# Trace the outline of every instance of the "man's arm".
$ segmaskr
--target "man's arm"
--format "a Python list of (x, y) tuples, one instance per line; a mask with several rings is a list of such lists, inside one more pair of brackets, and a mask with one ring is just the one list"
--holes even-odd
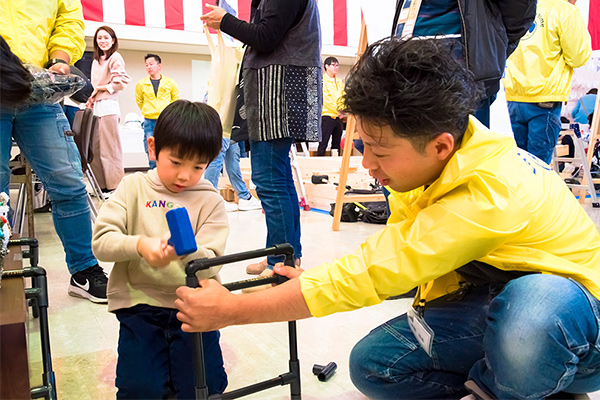
[(579, 10), (575, 5), (567, 4), (567, 8), (568, 12), (560, 15), (561, 20), (559, 33), (562, 55), (565, 60), (566, 64), (573, 68), (577, 68), (583, 66), (590, 59), (592, 51), (591, 42), (591, 37), (584, 20)]
[[(67, 65), (71, 64), (80, 59), (85, 48), (84, 35), (84, 28), (82, 7), (80, 1), (71, 1), (67, 2), (60, 0), (58, 3), (58, 9), (53, 30), (48, 42), (48, 55), (50, 59), (55, 58), (60, 58), (67, 62)], [(67, 73), (70, 71), (55, 71), (61, 73)], [(57, 64), (59, 69), (63, 66)]]
[(142, 84), (140, 80), (136, 85), (135, 92), (135, 97), (136, 103), (139, 109), (142, 110), (143, 108), (143, 104), (144, 102), (142, 90)]
[[(265, 3), (261, 11), (260, 18), (252, 23), (248, 23), (237, 18), (230, 14), (224, 14), (219, 23), (214, 26), (208, 25), (214, 28), (220, 28), (223, 32), (227, 33), (256, 50), (260, 52), (268, 53), (274, 51), (288, 31), (302, 14), (306, 6), (306, 0), (292, 0), (280, 1), (272, 0)], [(205, 21), (205, 15), (201, 18)]]
[(495, 2), (496, 3), (501, 13), (508, 39), (507, 58), (517, 47), (520, 39), (528, 30), (535, 19), (536, 11), (536, 6), (537, 0), (514, 0), (510, 1), (500, 0)]
[(200, 281), (201, 288), (179, 287), (176, 292), (178, 298), (175, 302), (175, 306), (180, 310), (177, 316), (182, 323), (182, 330), (189, 332), (204, 332), (216, 330), (232, 325), (237, 325), (286, 321), (308, 318), (311, 314), (301, 292), (300, 282), (297, 278), (301, 272), (290, 267), (276, 266), (273, 271), (292, 279), (282, 284), (262, 291), (246, 294), (233, 294), (213, 279), (204, 280)]
[(171, 80), (172, 85), (170, 86), (172, 87), (171, 92), (171, 102), (177, 101), (179, 98), (179, 91), (178, 86), (174, 80)]

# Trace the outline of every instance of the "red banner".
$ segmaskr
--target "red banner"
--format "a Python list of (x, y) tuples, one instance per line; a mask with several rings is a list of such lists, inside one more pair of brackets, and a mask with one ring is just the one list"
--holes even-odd
[(82, 0), (82, 4), (84, 20), (93, 21), (104, 22), (103, 7), (102, 1), (86, 0)]
[(184, 30), (183, 5), (183, 0), (164, 0), (165, 6), (165, 27), (168, 29), (180, 30)]
[(125, 10), (125, 21), (126, 25), (145, 26), (145, 21), (144, 0), (128, 0), (124, 2)]
[(592, 46), (593, 50), (600, 50), (600, 0), (590, 0), (589, 8), (589, 12), (588, 29), (590, 33), (592, 40)]
[(334, 44), (342, 46), (347, 46), (348, 42), (347, 33), (347, 5), (346, 0), (336, 0), (333, 4), (333, 17), (334, 39)]

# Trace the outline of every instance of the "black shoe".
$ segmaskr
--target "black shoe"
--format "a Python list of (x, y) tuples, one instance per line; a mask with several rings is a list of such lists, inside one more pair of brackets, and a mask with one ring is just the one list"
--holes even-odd
[(68, 290), (69, 295), (87, 299), (95, 303), (107, 303), (107, 294), (106, 296), (108, 278), (103, 270), (100, 266), (96, 265), (71, 275), (70, 284)]

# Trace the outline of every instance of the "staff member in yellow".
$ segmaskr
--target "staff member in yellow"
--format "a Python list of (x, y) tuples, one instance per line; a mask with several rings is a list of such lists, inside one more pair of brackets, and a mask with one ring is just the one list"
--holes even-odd
[(560, 118), (562, 103), (568, 100), (574, 68), (584, 65), (592, 55), (591, 38), (583, 18), (575, 4), (575, 0), (538, 0), (535, 20), (528, 32), (521, 39), (517, 48), (507, 61), (506, 77), (503, 81), (505, 88), (512, 128), (518, 146), (549, 164), (552, 158), (553, 150), (556, 145), (561, 126)]
[(330, 137), (332, 142), (330, 149), (340, 151), (341, 140), (343, 129), (343, 114), (339, 111), (338, 102), (343, 93), (344, 87), (343, 81), (336, 76), (339, 69), (339, 61), (334, 57), (327, 57), (324, 62), (323, 89), (323, 105), (321, 131), (321, 139), (318, 147), (317, 156), (324, 156), (327, 148)]
[(458, 399), (472, 392), (480, 399), (543, 399), (556, 392), (581, 393), (600, 390), (600, 237), (597, 228), (559, 176), (547, 165), (517, 147), (513, 139), (490, 131), (471, 115), (477, 103), (477, 86), (472, 75), (443, 42), (435, 39), (390, 39), (374, 43), (368, 48), (345, 80), (344, 109), (357, 118), (356, 128), (365, 145), (363, 163), (371, 175), (391, 189), (390, 202), (391, 215), (385, 228), (367, 238), (353, 253), (304, 271), (276, 265), (274, 272), (292, 278), (281, 285), (254, 293), (235, 295), (213, 280), (202, 280), (199, 288), (179, 287), (175, 303), (183, 331), (211, 331), (228, 325), (291, 320), (314, 316), (318, 317), (373, 305), (418, 286), (420, 290), (416, 306), (374, 329), (355, 346), (349, 358), (350, 376), (359, 390), (372, 399)]
[[(163, 109), (171, 103), (179, 99), (179, 90), (177, 85), (173, 79), (162, 75), (162, 65), (160, 56), (153, 54), (147, 54), (145, 57), (145, 67), (149, 76), (142, 79), (136, 84), (135, 94), (136, 98), (136, 102), (144, 117), (143, 130), (144, 128), (144, 146), (146, 154), (148, 155), (148, 137), (153, 136), (154, 129), (158, 118)], [(151, 170), (156, 167), (156, 162), (149, 159), (149, 166)]]
[[(102, 303), (107, 302), (106, 293), (107, 277), (94, 256), (91, 247), (92, 227), (90, 223), (90, 210), (87, 200), (80, 159), (67, 118), (58, 104), (32, 103), (0, 106), (0, 192), (8, 193), (11, 174), (9, 162), (13, 138), (40, 179), (51, 200), (54, 225), (65, 252), (68, 269), (71, 275), (68, 291), (71, 295), (88, 299), (93, 302)], [(14, 54), (24, 61), (39, 67), (44, 67), (56, 74), (69, 74), (71, 65), (80, 58), (85, 48), (82, 6), (79, 0), (13, 0), (0, 2), (0, 34), (6, 41)]]

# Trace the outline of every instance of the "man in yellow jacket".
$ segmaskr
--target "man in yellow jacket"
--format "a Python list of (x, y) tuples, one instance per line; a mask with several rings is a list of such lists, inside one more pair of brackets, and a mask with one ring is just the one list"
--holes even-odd
[(562, 103), (568, 100), (574, 68), (582, 66), (588, 61), (591, 55), (591, 38), (582, 15), (574, 4), (575, 0), (571, 2), (564, 0), (538, 0), (536, 18), (529, 31), (522, 37), (516, 50), (508, 59), (504, 83), (513, 133), (518, 146), (550, 164), (561, 126), (560, 118)]
[[(69, 291), (72, 296), (84, 297), (94, 302), (106, 302), (107, 277), (91, 251), (91, 233), (90, 211), (87, 201), (86, 187), (83, 181), (80, 158), (69, 124), (59, 104), (26, 104), (0, 108), (0, 192), (8, 192), (11, 175), (9, 163), (12, 142), (13, 138), (41, 181), (51, 200), (54, 225), (66, 254), (66, 262), (71, 276)], [(13, 52), (23, 61), (39, 67), (45, 67), (58, 74), (69, 74), (71, 65), (80, 58), (85, 48), (83, 15), (80, 0), (12, 0), (0, 2), (0, 33), (5, 39)]]
[(343, 93), (344, 85), (343, 81), (336, 76), (339, 69), (339, 61), (334, 57), (328, 57), (324, 60), (323, 89), (323, 107), (321, 121), (321, 139), (318, 147), (317, 156), (324, 156), (331, 137), (331, 149), (340, 152), (341, 146), (341, 139), (343, 131), (343, 114), (339, 111), (338, 102)]
[[(143, 130), (144, 128), (144, 145), (145, 151), (148, 157), (148, 137), (153, 136), (154, 129), (159, 115), (169, 104), (179, 99), (179, 90), (177, 85), (173, 79), (162, 75), (162, 62), (160, 56), (153, 54), (147, 54), (145, 57), (145, 66), (148, 76), (140, 80), (136, 85), (135, 92), (136, 102), (144, 117)], [(148, 158), (150, 170), (156, 167), (156, 162)]]
[(365, 145), (363, 164), (378, 181), (390, 188), (391, 216), (385, 228), (367, 238), (354, 253), (304, 272), (278, 265), (274, 271), (291, 279), (280, 286), (245, 295), (231, 294), (218, 283), (201, 280), (201, 288), (178, 288), (176, 304), (185, 331), (208, 331), (235, 324), (292, 320), (347, 311), (378, 304), (387, 298), (420, 287), (410, 311), (376, 328), (357, 344), (350, 355), (350, 373), (354, 384), (367, 396), (379, 399), (457, 399), (471, 392), (482, 398), (545, 398), (557, 392), (583, 393), (600, 389), (600, 347), (598, 323), (600, 319), (600, 233), (559, 176), (537, 158), (518, 148), (512, 138), (492, 133), (471, 115), (476, 107), (474, 76), (437, 40), (391, 38), (371, 45), (346, 79), (344, 109), (357, 118), (357, 130)]

